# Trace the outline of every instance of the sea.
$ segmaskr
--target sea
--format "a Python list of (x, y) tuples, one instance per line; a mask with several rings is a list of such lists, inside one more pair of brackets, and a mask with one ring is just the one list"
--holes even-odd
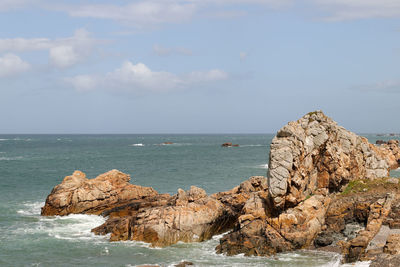
[[(104, 222), (106, 218), (92, 215), (78, 215), (41, 217), (40, 210), (53, 187), (61, 182), (65, 176), (72, 174), (74, 170), (81, 170), (91, 178), (114, 168), (131, 175), (131, 183), (151, 187), (162, 193), (176, 194), (178, 187), (186, 190), (195, 185), (204, 189), (209, 193), (229, 190), (254, 175), (266, 175), (268, 165), (269, 145), (274, 135), (266, 134), (170, 135), (134, 134), (130, 135), (0, 135), (0, 266), (132, 266), (145, 265), (173, 266), (183, 261), (190, 261), (196, 266), (308, 266), (340, 266), (340, 255), (332, 253), (311, 251), (306, 250), (280, 254), (270, 257), (247, 257), (243, 255), (231, 256), (214, 253), (221, 236), (214, 236), (211, 240), (199, 243), (180, 243), (164, 248), (152, 248), (147, 243), (133, 241), (119, 242), (108, 242), (108, 236), (95, 236), (90, 230)], [(391, 136), (365, 135), (373, 144), (378, 139), (389, 140)], [(220, 147), (225, 141), (241, 145), (238, 147)], [(347, 266), (369, 266), (368, 261)], [(399, 177), (400, 171), (396, 170), (391, 175)], [(174, 144), (165, 145), (166, 141)]]

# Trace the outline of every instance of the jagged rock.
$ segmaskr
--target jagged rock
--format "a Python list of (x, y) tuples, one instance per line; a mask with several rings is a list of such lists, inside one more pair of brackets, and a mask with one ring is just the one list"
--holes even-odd
[(365, 230), (361, 230), (359, 234), (353, 239), (343, 245), (344, 253), (346, 256), (346, 261), (350, 262), (354, 262), (358, 260), (362, 255), (370, 242), (379, 231), (382, 224), (385, 218), (386, 218), (390, 211), (392, 203), (394, 197), (389, 195), (386, 199), (382, 198), (370, 205), (369, 210), (369, 214), (367, 224)]
[(221, 192), (211, 195), (212, 197), (217, 199), (227, 206), (231, 208), (233, 212), (239, 215), (242, 211), (242, 209), (248, 199), (251, 197), (252, 193), (261, 191), (262, 192), (268, 192), (268, 186), (266, 177), (262, 176), (252, 176), (247, 180), (243, 182), (239, 185), (230, 190), (225, 192)]
[(235, 215), (218, 200), (207, 195), (203, 189), (193, 186), (187, 192), (179, 189), (177, 194), (168, 200), (168, 204), (161, 206), (141, 209), (135, 215), (108, 219), (104, 224), (92, 230), (98, 234), (104, 234), (111, 233), (110, 241), (127, 240), (133, 240), (146, 242), (150, 243), (154, 246), (162, 247), (177, 243), (178, 241), (189, 242), (198, 242), (209, 239), (214, 235), (221, 233), (231, 228), (236, 218)]
[(386, 243), (383, 250), (384, 252), (392, 255), (396, 255), (400, 254), (400, 234), (392, 234), (388, 236)]
[(296, 207), (288, 210), (277, 217), (270, 217), (267, 195), (260, 195), (259, 193), (248, 200), (244, 208), (247, 213), (239, 217), (239, 222), (235, 227), (234, 231), (227, 234), (220, 240), (220, 244), (217, 248), (217, 252), (232, 255), (243, 253), (246, 255), (269, 255), (281, 252), (304, 248), (308, 247), (313, 243), (314, 239), (321, 230), (324, 220), (326, 211), (330, 202), (330, 198), (319, 195), (309, 198)]
[(379, 254), (375, 260), (373, 260), (369, 266), (370, 267), (396, 267), (400, 266), (400, 255), (393, 255), (383, 254)]
[(378, 145), (387, 144), (387, 141), (381, 140), (377, 140), (376, 143)]
[[(395, 169), (399, 167), (400, 165), (400, 151), (399, 140), (390, 140), (387, 142), (388, 143), (381, 146), (386, 149), (386, 154), (388, 154), (388, 160), (390, 160), (389, 166), (390, 164), (391, 169)], [(394, 157), (390, 157), (392, 156), (389, 154), (393, 154)]]
[(397, 161), (394, 153), (398, 148), (398, 144), (392, 143), (390, 147), (378, 147), (368, 143), (367, 139), (359, 136), (339, 126), (335, 122), (320, 111), (316, 111), (307, 114), (299, 120), (290, 122), (280, 130), (272, 141), (271, 145), (268, 174), (269, 192), (277, 212), (293, 207), (310, 195), (325, 190), (332, 192), (338, 191), (351, 180), (358, 179), (371, 179), (389, 176), (389, 169), (397, 167)]
[(45, 216), (58, 215), (67, 215), (73, 213), (99, 214), (105, 210), (132, 200), (136, 200), (148, 197), (154, 197), (159, 193), (150, 187), (145, 187), (129, 184), (130, 176), (117, 170), (112, 170), (100, 175), (94, 179), (87, 179), (85, 174), (80, 171), (76, 171), (70, 176), (65, 177), (61, 184), (55, 186), (49, 196), (47, 197), (45, 205), (42, 209), (41, 214)]

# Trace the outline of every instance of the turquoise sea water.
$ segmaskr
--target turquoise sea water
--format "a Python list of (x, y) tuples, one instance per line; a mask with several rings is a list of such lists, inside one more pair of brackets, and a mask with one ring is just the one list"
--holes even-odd
[[(150, 248), (147, 244), (138, 242), (108, 242), (107, 237), (93, 235), (89, 230), (104, 222), (104, 218), (97, 216), (79, 215), (40, 217), (40, 209), (52, 188), (75, 170), (80, 170), (86, 173), (88, 177), (94, 177), (111, 169), (118, 169), (131, 175), (131, 183), (153, 187), (161, 193), (176, 193), (178, 188), (188, 189), (192, 185), (202, 187), (209, 193), (228, 190), (253, 175), (266, 175), (269, 147), (273, 135), (262, 135), (0, 135), (0, 266), (133, 266), (143, 264), (158, 264), (164, 266), (170, 266), (184, 260), (191, 261), (197, 266), (339, 266), (339, 256), (334, 254), (308, 251), (280, 254), (274, 257), (245, 257), (241, 255), (230, 257), (214, 253), (214, 249), (218, 242), (218, 236), (207, 242), (190, 244), (180, 243), (167, 248), (158, 249)], [(223, 148), (219, 145), (225, 142), (239, 143), (241, 147)], [(389, 138), (367, 135), (371, 142)], [(166, 141), (173, 142), (173, 145), (159, 145)]]

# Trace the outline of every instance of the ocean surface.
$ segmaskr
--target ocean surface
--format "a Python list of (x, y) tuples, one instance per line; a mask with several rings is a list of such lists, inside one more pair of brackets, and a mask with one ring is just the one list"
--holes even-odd
[[(162, 266), (172, 266), (184, 260), (193, 262), (197, 266), (340, 266), (340, 256), (335, 254), (310, 251), (279, 254), (273, 257), (245, 257), (241, 255), (230, 257), (214, 253), (214, 249), (218, 243), (218, 236), (206, 242), (189, 244), (181, 243), (165, 248), (150, 248), (147, 244), (139, 242), (109, 242), (107, 236), (94, 236), (90, 230), (106, 221), (102, 217), (90, 215), (77, 215), (46, 217), (40, 217), (40, 209), (44, 204), (45, 199), (55, 185), (59, 184), (65, 176), (70, 175), (75, 170), (81, 170), (91, 178), (112, 169), (117, 169), (131, 175), (131, 183), (146, 186), (151, 186), (160, 192), (173, 194), (180, 188), (187, 190), (192, 184), (203, 188), (209, 193), (229, 190), (251, 176), (258, 175), (266, 175), (270, 142), (274, 136), (269, 134), (259, 135), (0, 135), (0, 266), (134, 266), (144, 264), (158, 264)], [(373, 143), (378, 139), (389, 140), (388, 136), (364, 135)], [(219, 145), (225, 142), (238, 143), (241, 147), (223, 148)], [(159, 145), (165, 142), (173, 142), (173, 145)], [(394, 171), (391, 175), (400, 176), (399, 171)], [(358, 263), (358, 266), (368, 266), (368, 263)]]

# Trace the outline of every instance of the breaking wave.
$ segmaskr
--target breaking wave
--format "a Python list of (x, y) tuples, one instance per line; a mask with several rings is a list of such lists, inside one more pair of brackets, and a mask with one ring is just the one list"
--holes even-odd
[(30, 221), (19, 226), (15, 231), (16, 234), (20, 233), (27, 234), (43, 234), (58, 239), (70, 240), (72, 241), (87, 240), (106, 241), (108, 236), (100, 236), (94, 235), (90, 230), (104, 223), (106, 219), (104, 217), (95, 215), (75, 214), (64, 216), (40, 216), (41, 208), (44, 204), (44, 202), (34, 202), (32, 203), (25, 203), (22, 209), (17, 210), (17, 213), (25, 217), (30, 217), (35, 220)]

